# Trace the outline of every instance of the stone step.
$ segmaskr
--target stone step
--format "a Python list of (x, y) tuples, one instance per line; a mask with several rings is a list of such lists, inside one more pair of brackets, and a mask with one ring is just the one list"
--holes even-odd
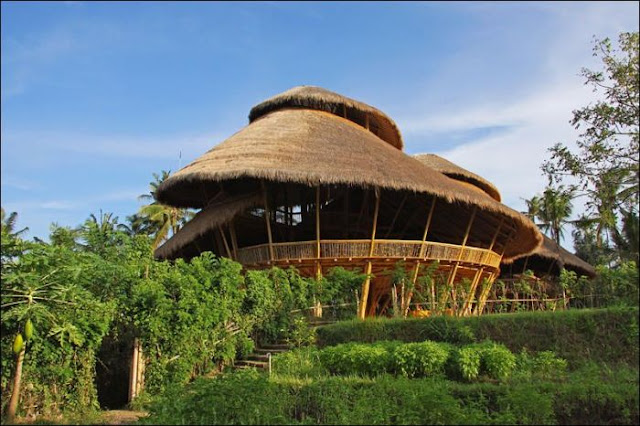
[(254, 353), (250, 354), (245, 358), (243, 359), (250, 360), (267, 362), (269, 357), (265, 354), (261, 354)]

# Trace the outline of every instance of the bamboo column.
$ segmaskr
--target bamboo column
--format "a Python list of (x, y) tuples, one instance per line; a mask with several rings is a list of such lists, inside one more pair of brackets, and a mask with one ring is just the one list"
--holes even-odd
[(366, 315), (367, 301), (369, 293), (370, 283), (370, 277), (372, 269), (372, 265), (371, 258), (373, 256), (375, 243), (375, 238), (379, 208), (380, 200), (380, 194), (378, 189), (376, 187), (375, 193), (376, 201), (374, 211), (373, 225), (372, 229), (371, 242), (369, 254), (369, 259), (367, 263), (366, 272), (367, 276), (364, 283), (363, 282), (359, 318), (364, 319)]
[[(471, 303), (475, 297), (477, 286), (484, 271), (484, 266), (481, 266), (476, 272), (474, 276), (468, 297), (465, 303), (462, 311), (463, 315), (467, 315), (471, 313)], [(504, 217), (502, 217), (488, 249), (490, 252), (494, 246), (501, 229), (504, 222)], [(486, 256), (486, 252), (482, 259), (482, 263), (484, 263)]]
[[(319, 282), (322, 276), (321, 258), (320, 229), (320, 184), (316, 188), (316, 213), (315, 217), (316, 221), (316, 278)], [(320, 301), (317, 301), (314, 311), (314, 316), (318, 317), (322, 317), (322, 305)]]
[[(490, 291), (497, 272), (493, 272), (488, 278), (488, 282), (486, 287), (483, 291), (473, 313), (475, 315), (480, 315), (486, 303), (486, 300), (488, 296)], [(515, 228), (509, 232), (507, 239), (500, 255), (501, 259), (503, 257), (507, 247), (511, 240), (515, 235)]]
[[(428, 232), (432, 218), (436, 201), (436, 198), (434, 194), (427, 218), (425, 228), (422, 239), (422, 243), (420, 248), (419, 257), (421, 260), (425, 254), (426, 245), (425, 245)], [(420, 265), (420, 259), (416, 263), (412, 278), (412, 283), (414, 287), (417, 281)], [(410, 292), (407, 298), (407, 305), (404, 314), (406, 316), (408, 312), (412, 297), (413, 293), (414, 292)], [(403, 204), (406, 197), (406, 195), (404, 200), (403, 198)]]
[(263, 198), (265, 210), (266, 228), (267, 226), (268, 244), (270, 261), (274, 261), (274, 253), (272, 235), (271, 227), (270, 222), (270, 212), (268, 206), (266, 187), (265, 186), (264, 181), (261, 181), (261, 185), (263, 194)]
[(223, 230), (221, 226), (219, 224), (218, 229), (219, 231), (222, 237), (222, 238), (227, 255), (228, 258), (233, 258), (227, 239)]
[(131, 364), (130, 373), (129, 388), (128, 401), (131, 402), (137, 395), (138, 370), (139, 358), (138, 354), (139, 348), (139, 339), (134, 337), (133, 346), (133, 350)]
[(458, 267), (461, 260), (472, 225), (474, 221), (477, 210), (477, 206), (474, 205), (470, 219), (460, 248), (460, 252), (457, 260), (454, 265), (447, 281), (447, 293), (445, 293), (445, 298), (443, 302), (446, 307), (446, 302), (448, 301), (449, 289), (450, 287), (453, 292), (453, 283), (455, 282), (455, 278), (457, 274)]
[(238, 260), (238, 249), (237, 238), (235, 230), (235, 220), (232, 220), (229, 226), (231, 239), (234, 260)]

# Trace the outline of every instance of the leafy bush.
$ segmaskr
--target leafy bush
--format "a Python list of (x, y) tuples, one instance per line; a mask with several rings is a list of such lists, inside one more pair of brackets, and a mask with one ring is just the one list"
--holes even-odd
[(508, 378), (516, 365), (516, 358), (504, 345), (488, 342), (480, 345), (481, 364), (480, 369), (481, 374), (483, 373), (493, 379), (502, 380)]
[(477, 346), (466, 346), (452, 352), (451, 356), (447, 365), (447, 372), (449, 377), (455, 379), (460, 379), (468, 381), (474, 380), (480, 375), (481, 359), (481, 352)]
[(517, 355), (515, 372), (518, 377), (529, 378), (536, 378), (547, 379), (562, 378), (566, 375), (568, 363), (564, 359), (557, 357), (555, 353), (551, 351), (543, 351), (536, 354), (531, 354), (525, 348)]
[(572, 369), (587, 361), (622, 362), (634, 365), (639, 364), (638, 323), (638, 308), (586, 309), (549, 312), (529, 312), (461, 318), (443, 317), (400, 319), (375, 318), (362, 321), (345, 321), (319, 328), (317, 332), (318, 345), (324, 347), (350, 342), (370, 343), (385, 340), (397, 340), (405, 342), (417, 342), (429, 340), (458, 344), (467, 344), (477, 341), (489, 340), (503, 344), (513, 352), (519, 352), (524, 348), (535, 352), (552, 351), (568, 361)]
[(273, 373), (282, 376), (293, 376), (302, 378), (307, 377), (319, 377), (328, 373), (320, 360), (319, 350), (313, 346), (301, 347), (273, 357), (272, 365)]
[(332, 374), (345, 375), (353, 374), (371, 376), (382, 374), (390, 370), (390, 361), (389, 344), (368, 345), (362, 344), (350, 343), (324, 349), (320, 353), (320, 359), (322, 363)]
[(446, 345), (429, 341), (418, 343), (398, 344), (391, 353), (391, 369), (396, 373), (410, 378), (431, 376), (443, 373), (445, 365), (449, 356), (450, 348)]
[(412, 379), (383, 375), (376, 378), (321, 376), (312, 379), (298, 380), (277, 375), (270, 378), (254, 371), (229, 373), (212, 379), (201, 379), (186, 387), (174, 387), (152, 405), (150, 417), (139, 420), (141, 424), (637, 424), (639, 414), (637, 382), (639, 373), (626, 367), (607, 372), (596, 367), (573, 372), (568, 381), (553, 383), (545, 381), (524, 382), (516, 380), (503, 383), (480, 382), (471, 384), (450, 382), (437, 378)]

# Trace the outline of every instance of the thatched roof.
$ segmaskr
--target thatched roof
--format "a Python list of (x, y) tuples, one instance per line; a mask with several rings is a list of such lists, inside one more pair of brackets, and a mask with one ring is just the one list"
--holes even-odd
[(463, 168), (435, 154), (417, 154), (413, 156), (427, 166), (452, 178), (473, 184), (488, 194), (497, 201), (501, 201), (501, 196), (497, 188), (491, 183), (482, 177)]
[(156, 192), (158, 202), (183, 207), (203, 207), (203, 188), (225, 182), (233, 182), (243, 178), (298, 183), (310, 186), (333, 184), (391, 189), (433, 194), (452, 203), (462, 203), (478, 206), (484, 210), (512, 218), (517, 226), (516, 237), (504, 254), (508, 258), (530, 252), (540, 244), (541, 236), (536, 226), (525, 216), (503, 205), (484, 193), (462, 185), (434, 170), (383, 141), (372, 133), (348, 120), (326, 112), (306, 109), (285, 109), (272, 112), (256, 120), (173, 175), (161, 184)]
[(215, 203), (206, 207), (199, 212), (165, 243), (156, 249), (155, 256), (162, 259), (170, 258), (172, 254), (178, 251), (193, 241), (200, 236), (231, 220), (236, 215), (249, 208), (259, 204), (262, 200), (261, 194), (250, 194), (244, 196), (229, 198), (221, 202)]
[(370, 130), (384, 141), (401, 150), (403, 146), (401, 134), (397, 126), (393, 120), (381, 111), (367, 104), (315, 86), (297, 86), (262, 102), (252, 108), (249, 115), (249, 121), (251, 122), (273, 111), (288, 108), (301, 108), (325, 111), (348, 119), (364, 127), (368, 124)]
[(594, 277), (596, 274), (595, 268), (591, 265), (559, 245), (554, 241), (545, 235), (543, 233), (543, 244), (529, 256), (537, 256), (552, 261), (557, 261), (560, 268), (564, 267), (566, 269), (575, 270), (578, 274)]

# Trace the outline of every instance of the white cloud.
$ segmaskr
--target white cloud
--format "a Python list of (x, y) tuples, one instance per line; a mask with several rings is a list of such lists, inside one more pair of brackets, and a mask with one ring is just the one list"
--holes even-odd
[[(445, 137), (449, 134), (493, 127), (508, 128), (499, 134), (486, 136), (454, 148), (442, 147), (438, 154), (486, 178), (497, 186), (503, 196), (503, 202), (518, 210), (525, 210), (524, 198), (528, 198), (543, 190), (547, 182), (540, 169), (541, 164), (549, 157), (548, 148), (560, 141), (572, 148), (579, 133), (569, 123), (573, 110), (583, 107), (596, 99), (590, 87), (585, 87), (579, 73), (582, 67), (600, 68), (601, 64), (591, 56), (592, 37), (595, 33), (599, 38), (610, 37), (613, 41), (621, 31), (638, 31), (637, 4), (627, 4), (623, 7), (618, 3), (585, 4), (579, 9), (562, 5), (542, 8), (550, 13), (550, 18), (564, 24), (553, 38), (554, 42), (542, 50), (538, 81), (528, 81), (523, 89), (524, 96), (506, 96), (502, 88), (494, 86), (478, 87), (476, 93), (469, 93), (469, 99), (486, 99), (469, 107), (469, 101), (460, 98), (454, 103), (444, 101), (431, 107), (423, 115), (407, 115), (397, 120), (403, 132), (410, 152), (421, 152), (421, 140)], [(574, 216), (586, 210), (581, 199), (574, 202)], [(564, 245), (571, 247), (572, 239), (568, 234)]]

